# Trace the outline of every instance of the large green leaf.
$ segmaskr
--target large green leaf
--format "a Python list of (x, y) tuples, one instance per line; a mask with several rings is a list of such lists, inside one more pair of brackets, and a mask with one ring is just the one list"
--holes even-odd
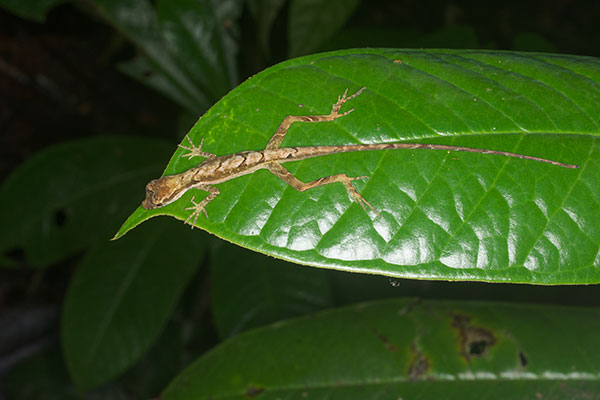
[[(265, 70), (233, 90), (202, 117), (189, 134), (196, 145), (204, 138), (204, 150), (220, 155), (263, 148), (285, 115), (328, 114), (332, 103), (348, 87), (351, 93), (364, 86), (366, 90), (341, 110), (355, 108), (354, 113), (332, 122), (293, 124), (283, 145), (288, 146), (323, 145), (415, 141), (509, 151), (581, 165), (574, 170), (543, 163), (492, 155), (424, 150), (393, 150), (338, 154), (283, 164), (303, 182), (338, 173), (371, 177), (366, 181), (354, 181), (357, 188), (382, 216), (366, 212), (357, 204), (352, 203), (341, 183), (299, 192), (264, 169), (219, 185), (222, 194), (206, 207), (209, 218), (199, 217), (197, 226), (239, 245), (295, 262), (321, 267), (413, 278), (523, 282), (547, 284), (600, 282), (600, 145), (600, 61), (594, 58), (528, 53), (445, 50), (420, 51), (372, 49), (326, 53), (290, 60)], [(151, 211), (138, 208), (119, 231), (117, 238), (147, 218), (163, 214), (186, 220), (191, 198), (204, 196), (191, 189), (179, 202)], [(182, 157), (184, 150), (178, 148), (164, 174), (180, 173), (199, 163)]]
[(85, 256), (71, 284), (65, 300), (62, 322), (62, 338), (65, 360), (74, 382), (81, 388), (90, 388), (111, 379), (133, 364), (148, 348), (157, 337), (203, 256), (206, 242), (196, 235), (192, 235), (189, 229), (172, 221), (161, 221), (161, 223), (147, 226), (123, 242), (105, 242), (96, 247)]
[(161, 398), (165, 400), (186, 399), (242, 399), (253, 397), (263, 400), (280, 398), (293, 399), (396, 399), (400, 398), (421, 399), (439, 398), (454, 399), (532, 399), (592, 398), (600, 389), (600, 353), (590, 350), (600, 346), (600, 309), (532, 306), (491, 303), (440, 302), (405, 299), (364, 304), (279, 323), (243, 334), (220, 345), (192, 364), (167, 387)]

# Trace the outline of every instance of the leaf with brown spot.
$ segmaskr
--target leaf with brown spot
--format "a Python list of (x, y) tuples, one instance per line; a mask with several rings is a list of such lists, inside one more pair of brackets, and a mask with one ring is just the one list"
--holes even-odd
[[(351, 400), (412, 398), (419, 399), (440, 398), (487, 399), (525, 398), (518, 395), (539, 393), (543, 398), (584, 398), (587, 394), (600, 392), (600, 352), (582, 350), (600, 348), (600, 309), (539, 306), (499, 303), (424, 301), (417, 303), (413, 298), (375, 302), (322, 312), (246, 332), (222, 343), (189, 366), (163, 392), (163, 400), (214, 399), (242, 400), (262, 389), (264, 398), (330, 398)], [(556, 392), (566, 396), (556, 397)]]

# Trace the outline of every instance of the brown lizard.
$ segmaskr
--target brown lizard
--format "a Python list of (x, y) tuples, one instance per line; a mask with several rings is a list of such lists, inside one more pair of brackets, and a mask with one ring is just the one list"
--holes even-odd
[(215, 185), (253, 172), (260, 169), (267, 169), (297, 190), (302, 191), (336, 182), (344, 184), (350, 196), (366, 210), (365, 205), (379, 215), (376, 209), (358, 193), (352, 184), (353, 180), (365, 179), (367, 176), (350, 177), (345, 174), (338, 174), (321, 178), (307, 183), (301, 181), (280, 164), (286, 162), (297, 161), (320, 156), (348, 152), (393, 149), (425, 149), (468, 152), (498, 155), (542, 162), (566, 168), (578, 168), (578, 166), (532, 156), (500, 151), (436, 144), (406, 143), (394, 143), (291, 147), (280, 147), (289, 127), (295, 122), (314, 122), (331, 121), (349, 114), (353, 109), (340, 113), (340, 109), (345, 102), (361, 94), (365, 88), (363, 87), (351, 96), (347, 96), (348, 89), (340, 96), (329, 114), (304, 116), (289, 115), (285, 117), (263, 151), (247, 151), (221, 156), (202, 151), (203, 138), (199, 146), (195, 146), (189, 136), (186, 137), (190, 146), (178, 145), (190, 153), (181, 155), (190, 159), (197, 156), (206, 158), (201, 164), (181, 173), (162, 177), (149, 182), (146, 187), (146, 196), (141, 206), (146, 209), (155, 209), (168, 205), (181, 197), (184, 193), (193, 188), (205, 191), (210, 194), (199, 202), (192, 201), (193, 206), (185, 209), (193, 211), (185, 222), (194, 226), (200, 213), (203, 212), (207, 218), (206, 205), (217, 197), (221, 191)]

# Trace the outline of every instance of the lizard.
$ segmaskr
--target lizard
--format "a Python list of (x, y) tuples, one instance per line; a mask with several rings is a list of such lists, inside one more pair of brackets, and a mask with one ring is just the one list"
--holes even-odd
[(141, 207), (148, 209), (155, 209), (171, 204), (192, 188), (208, 192), (207, 196), (197, 203), (192, 196), (192, 206), (184, 210), (192, 211), (186, 220), (193, 228), (197, 221), (198, 216), (202, 213), (208, 218), (206, 206), (220, 194), (220, 190), (215, 185), (265, 168), (300, 192), (333, 183), (342, 183), (351, 197), (366, 211), (367, 206), (379, 217), (378, 211), (352, 186), (352, 181), (369, 178), (365, 176), (350, 177), (342, 173), (328, 176), (308, 182), (303, 182), (287, 170), (282, 163), (347, 152), (395, 149), (423, 149), (470, 152), (510, 157), (547, 163), (564, 168), (578, 168), (578, 166), (533, 156), (508, 152), (439, 144), (409, 143), (396, 142), (386, 143), (343, 145), (330, 145), (291, 147), (280, 147), (290, 126), (296, 122), (318, 122), (333, 121), (352, 112), (354, 108), (340, 113), (341, 106), (346, 102), (360, 95), (366, 88), (364, 87), (348, 97), (348, 88), (333, 105), (330, 113), (326, 115), (289, 115), (285, 117), (263, 150), (255, 151), (246, 151), (220, 156), (202, 150), (204, 137), (197, 147), (187, 135), (188, 147), (179, 143), (179, 147), (189, 152), (181, 156), (190, 159), (197, 157), (206, 158), (198, 165), (178, 174), (165, 176), (150, 181), (146, 187), (146, 195)]

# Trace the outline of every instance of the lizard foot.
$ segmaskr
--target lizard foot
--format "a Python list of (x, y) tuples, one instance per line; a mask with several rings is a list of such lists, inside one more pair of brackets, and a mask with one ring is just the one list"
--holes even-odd
[(191, 159), (196, 156), (208, 158), (213, 158), (217, 156), (212, 153), (205, 152), (201, 150), (203, 144), (204, 138), (202, 138), (199, 146), (195, 146), (191, 139), (190, 139), (189, 135), (186, 135), (186, 138), (191, 146), (185, 146), (180, 144), (177, 146), (190, 152), (181, 156), (186, 158)]
[(206, 198), (199, 202), (195, 202), (193, 196), (191, 200), (193, 206), (185, 208), (186, 211), (191, 210), (192, 212), (185, 221), (186, 224), (190, 224), (192, 229), (193, 229), (201, 212), (208, 218), (208, 216), (205, 207), (208, 202)]
[(360, 204), (364, 211), (367, 212), (366, 207), (367, 205), (377, 216), (381, 216), (377, 210), (357, 191), (351, 183), (352, 180), (360, 180), (368, 178), (368, 176), (360, 176), (358, 177), (349, 177), (348, 181), (344, 182), (348, 192), (353, 198), (353, 200)]
[(330, 114), (333, 117), (338, 118), (346, 115), (355, 110), (351, 109), (345, 112), (340, 114), (339, 111), (342, 106), (345, 102), (354, 98), (361, 94), (367, 87), (363, 87), (355, 93), (347, 97), (348, 89), (346, 89), (342, 95), (338, 97), (338, 101), (333, 105), (332, 110)]

